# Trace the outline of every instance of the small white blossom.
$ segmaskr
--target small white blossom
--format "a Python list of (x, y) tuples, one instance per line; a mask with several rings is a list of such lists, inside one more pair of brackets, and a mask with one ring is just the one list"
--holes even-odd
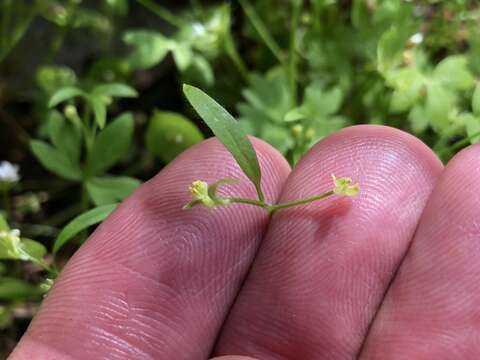
[(201, 36), (205, 35), (206, 31), (206, 29), (204, 25), (198, 22), (197, 22), (192, 25), (194, 31), (197, 36)]
[(19, 229), (13, 229), (11, 230), (10, 231), (10, 236), (11, 236), (19, 238), (21, 234)]
[(18, 259), (26, 261), (32, 260), (31, 256), (24, 250), (21, 240), (20, 235), (21, 235), (20, 230), (16, 229), (11, 229), (13, 230), (0, 231), (0, 245), (6, 252), (8, 258), (13, 259)]
[(13, 230), (5, 231), (0, 231), (0, 239), (9, 237), (7, 238), (11, 239), (12, 238), (15, 240), (20, 240), (20, 234), (21, 236), (20, 230), (16, 229), (11, 229)]
[(417, 33), (416, 33), (409, 38), (409, 42), (414, 45), (417, 45), (423, 42), (424, 38), (424, 37), (423, 33), (419, 32)]
[(19, 167), (7, 161), (3, 161), (1, 162), (0, 163), (0, 182), (16, 182), (20, 179), (18, 171), (19, 171)]

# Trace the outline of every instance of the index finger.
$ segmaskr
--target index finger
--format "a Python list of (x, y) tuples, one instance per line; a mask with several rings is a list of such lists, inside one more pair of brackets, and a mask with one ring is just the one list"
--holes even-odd
[[(189, 201), (188, 184), (197, 179), (212, 182), (228, 175), (242, 179), (234, 189), (236, 195), (255, 197), (255, 189), (242, 174), (234, 160), (217, 140), (210, 139), (188, 150), (124, 202), (98, 229), (73, 257), (50, 292), (22, 340), (10, 359), (45, 359), (68, 358), (93, 359), (107, 358), (124, 359), (197, 359), (207, 357), (220, 327), (254, 256), (268, 221), (268, 216), (263, 210), (249, 206), (234, 206), (210, 210), (198, 207), (184, 212), (181, 207)], [(254, 145), (258, 154), (263, 174), (263, 189), (268, 199), (275, 200), (289, 172), (289, 166), (280, 154), (263, 142), (255, 140)]]

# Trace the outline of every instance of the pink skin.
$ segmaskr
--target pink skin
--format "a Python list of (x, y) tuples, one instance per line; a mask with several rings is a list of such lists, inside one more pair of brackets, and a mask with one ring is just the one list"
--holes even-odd
[(285, 161), (274, 149), (258, 140), (253, 141), (263, 169), (263, 187), (268, 199), (285, 201), (320, 193), (331, 188), (330, 174), (352, 177), (361, 184), (361, 194), (356, 198), (336, 198), (279, 212), (270, 221), (263, 211), (243, 204), (212, 210), (201, 208), (184, 211), (180, 207), (189, 200), (188, 184), (197, 179), (212, 181), (225, 176), (241, 177), (241, 184), (230, 187), (229, 192), (253, 197), (255, 193), (230, 156), (216, 140), (209, 140), (187, 151), (123, 203), (71, 259), (10, 359), (204, 359), (214, 355), (244, 355), (214, 358), (218, 360), (287, 359), (353, 359), (359, 355), (363, 359), (476, 359), (480, 350), (480, 248), (477, 243), (480, 236), (480, 197), (477, 184), (480, 173), (480, 147), (473, 147), (463, 151), (445, 169), (427, 147), (411, 136), (397, 130), (375, 126), (358, 126), (340, 131), (316, 145), (291, 173)]

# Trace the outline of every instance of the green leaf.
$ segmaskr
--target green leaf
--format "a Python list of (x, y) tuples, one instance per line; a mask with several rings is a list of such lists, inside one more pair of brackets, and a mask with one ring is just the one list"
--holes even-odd
[(74, 71), (68, 67), (64, 66), (57, 66), (55, 65), (51, 66), (47, 65), (45, 66), (41, 66), (37, 69), (36, 74), (36, 82), (39, 87), (46, 93), (50, 95), (54, 93), (57, 89), (66, 87), (70, 87), (74, 86), (77, 80)]
[(475, 89), (472, 99), (472, 108), (475, 115), (480, 116), (480, 84), (478, 84)]
[(30, 239), (22, 238), (21, 241), (21, 246), (23, 251), (33, 260), (38, 261), (36, 262), (42, 261), (42, 258), (46, 255), (47, 251), (44, 245), (41, 243)]
[(464, 123), (468, 138), (470, 139), (471, 144), (473, 144), (480, 143), (480, 118), (475, 116), (469, 113), (459, 114), (460, 120), (458, 121), (462, 121)]
[(54, 107), (63, 102), (78, 96), (85, 96), (85, 94), (81, 89), (74, 87), (64, 87), (55, 92), (50, 99), (48, 105), (50, 108)]
[(462, 55), (454, 55), (446, 58), (439, 63), (436, 67), (433, 74), (435, 79), (451, 89), (460, 90), (466, 90), (473, 86), (474, 82), (474, 78), (468, 67), (467, 58)]
[(0, 235), (0, 259), (14, 260), (31, 261), (38, 263), (43, 262), (43, 257), (46, 253), (45, 247), (40, 243), (29, 239), (19, 238), (17, 234), (9, 233)]
[(86, 186), (89, 194), (93, 202), (98, 206), (120, 202), (129, 196), (141, 183), (139, 180), (128, 177), (98, 177), (87, 180)]
[(81, 180), (82, 176), (82, 172), (78, 165), (70, 160), (66, 154), (42, 141), (36, 140), (32, 140), (30, 143), (31, 150), (43, 166), (50, 171), (68, 180), (77, 181)]
[(116, 208), (117, 204), (110, 204), (92, 209), (80, 215), (68, 223), (61, 232), (56, 239), (53, 248), (53, 252), (57, 253), (60, 248), (77, 234), (91, 226), (99, 223), (106, 219), (113, 211)]
[(100, 174), (108, 169), (124, 157), (127, 153), (130, 147), (134, 131), (134, 121), (131, 113), (125, 113), (113, 120), (97, 137), (87, 157), (87, 175), (90, 176)]
[(50, 140), (58, 150), (65, 153), (73, 164), (78, 164), (80, 156), (82, 143), (81, 144), (82, 137), (81, 133), (77, 127), (72, 123), (68, 121), (58, 112), (54, 110), (50, 112), (48, 119), (49, 124), (48, 127)]
[(215, 81), (214, 73), (212, 67), (208, 61), (205, 57), (198, 55), (193, 56), (193, 61), (189, 69), (191, 69), (189, 72), (188, 70), (186, 74), (188, 77), (191, 72), (195, 79), (198, 78), (200, 82), (204, 84), (209, 87), (213, 85)]
[(334, 114), (339, 110), (343, 97), (342, 91), (338, 86), (328, 90), (324, 90), (322, 85), (318, 83), (314, 83), (306, 88), (305, 93), (305, 100), (302, 108), (306, 117), (311, 116), (326, 116)]
[(303, 107), (296, 107), (288, 112), (285, 116), (284, 119), (285, 122), (293, 122), (305, 119), (306, 115)]
[(11, 277), (0, 277), (0, 300), (5, 301), (20, 301), (36, 299), (40, 297), (44, 293), (40, 288), (20, 279), (15, 278)]
[(235, 159), (242, 170), (255, 186), (260, 199), (263, 200), (263, 194), (261, 190), (261, 172), (260, 167), (256, 153), (252, 145), (243, 130), (238, 124), (236, 120), (219, 104), (201, 90), (189, 85), (184, 85), (183, 89), (186, 96), (189, 101), (200, 116), (206, 123)]
[(148, 31), (130, 31), (125, 34), (123, 39), (125, 43), (134, 46), (134, 50), (130, 55), (128, 60), (134, 69), (145, 69), (153, 66), (161, 62), (165, 57), (171, 48), (171, 41), (158, 32)]
[(388, 83), (395, 88), (394, 92), (393, 92), (390, 104), (390, 110), (395, 113), (403, 112), (408, 110), (419, 100), (424, 84), (424, 76), (414, 67), (406, 67), (397, 71), (393, 71), (388, 74)]
[(94, 88), (92, 92), (95, 96), (101, 96), (120, 97), (133, 98), (138, 96), (137, 91), (133, 88), (127, 85), (119, 83), (112, 83), (106, 84), (99, 85)]
[(180, 71), (184, 71), (189, 67), (192, 62), (193, 58), (193, 53), (191, 49), (187, 44), (179, 43), (174, 43), (171, 50), (172, 50), (173, 57), (177, 66)]
[(426, 113), (432, 127), (437, 133), (441, 133), (447, 129), (451, 122), (451, 118), (450, 116), (456, 109), (456, 95), (445, 88), (437, 82), (432, 82), (427, 85)]
[(0, 232), (3, 231), (9, 231), (10, 229), (10, 228), (6, 220), (2, 214), (0, 212)]
[(101, 129), (103, 129), (106, 123), (106, 104), (103, 98), (99, 97), (92, 96), (89, 98), (94, 114), (95, 120), (98, 125)]
[(248, 88), (241, 92), (248, 102), (248, 104), (241, 103), (238, 107), (240, 115), (240, 121), (244, 121), (247, 117), (251, 122), (275, 122), (279, 124), (283, 123), (286, 115), (294, 106), (289, 89), (288, 79), (284, 71), (279, 68), (274, 68), (264, 76), (260, 76), (255, 74), (250, 77), (250, 83)]
[(397, 25), (392, 25), (389, 30), (388, 30), (383, 34), (378, 43), (377, 54), (377, 65), (379, 72), (385, 75), (395, 67), (398, 65), (401, 60), (402, 52), (405, 48), (405, 44), (409, 37), (410, 33), (405, 27)]
[(191, 146), (202, 141), (204, 138), (199, 129), (188, 119), (179, 113), (155, 111), (151, 119), (146, 132), (145, 140), (147, 149), (153, 154), (163, 161), (167, 163), (171, 161), (182, 152)]
[(280, 126), (276, 124), (266, 123), (268, 124), (263, 124), (261, 131), (262, 139), (263, 139), (284, 154), (294, 146), (294, 141), (290, 132), (286, 127)]
[(417, 104), (413, 107), (409, 113), (408, 117), (412, 130), (416, 134), (420, 134), (427, 130), (429, 123), (429, 117), (425, 110), (423, 106)]

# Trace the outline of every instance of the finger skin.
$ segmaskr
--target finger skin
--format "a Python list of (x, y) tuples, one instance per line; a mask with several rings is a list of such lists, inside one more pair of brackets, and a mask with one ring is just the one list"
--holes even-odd
[[(55, 284), (13, 355), (11, 360), (24, 359), (204, 359), (209, 356), (217, 333), (251, 262), (268, 222), (268, 215), (261, 209), (246, 205), (235, 205), (211, 210), (201, 207), (183, 211), (182, 206), (190, 200), (188, 188), (192, 181), (202, 179), (210, 183), (227, 176), (241, 178), (240, 184), (230, 187), (230, 191), (241, 196), (255, 197), (254, 187), (243, 175), (231, 156), (217, 140), (211, 139), (189, 149), (131, 196), (101, 225), (70, 261)], [(263, 189), (269, 199), (276, 199), (289, 172), (289, 166), (280, 154), (264, 142), (253, 140), (261, 163), (263, 178)]]
[(423, 208), (437, 178), (442, 170), (442, 165), (430, 150), (417, 139), (401, 131), (379, 126), (358, 126), (342, 130), (317, 144), (293, 170), (282, 192), (281, 202), (318, 194), (332, 188), (331, 173), (338, 177), (349, 176), (360, 183), (360, 194), (355, 198), (334, 198), (278, 212), (272, 219), (267, 233), (244, 286), (227, 320), (216, 348), (217, 355), (236, 353), (265, 359), (352, 359), (356, 357), (371, 321), (391, 279), (410, 242)]
[(259, 360), (251, 357), (239, 356), (232, 355), (230, 356), (224, 356), (212, 358), (209, 360)]
[(462, 151), (448, 164), (435, 189), (422, 216), (417, 233), (373, 325), (363, 349), (361, 359), (380, 359), (405, 360), (409, 359), (466, 360), (480, 359), (480, 194), (479, 190), (480, 166), (480, 146), (476, 145)]

